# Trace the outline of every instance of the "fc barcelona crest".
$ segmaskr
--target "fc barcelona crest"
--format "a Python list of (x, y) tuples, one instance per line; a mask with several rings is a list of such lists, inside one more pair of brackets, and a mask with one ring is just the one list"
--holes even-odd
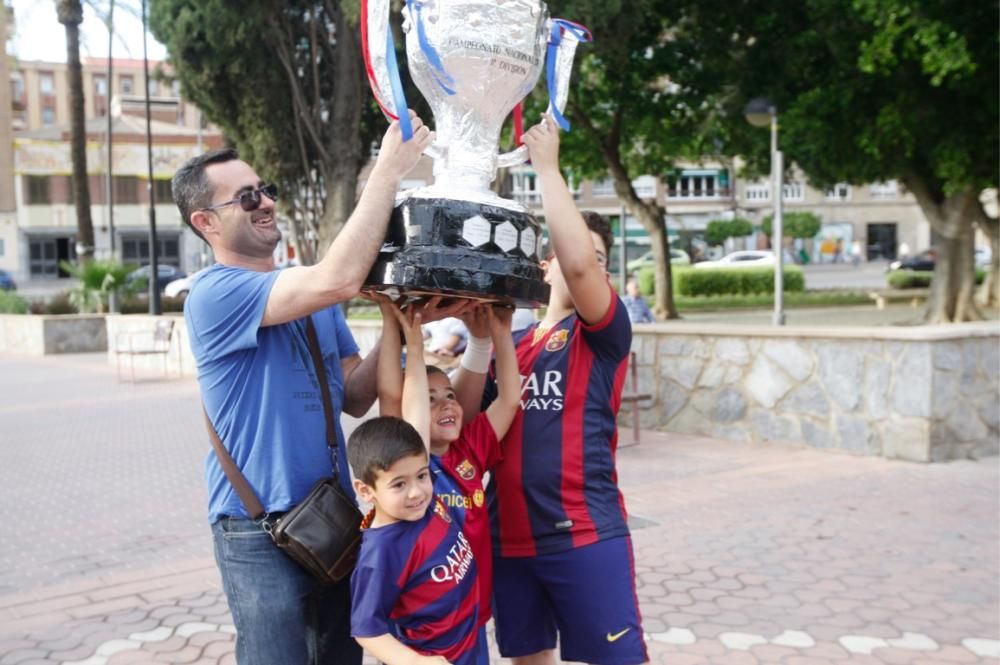
[(553, 332), (547, 341), (544, 349), (549, 352), (555, 352), (564, 348), (568, 342), (569, 331), (565, 329), (561, 329)]
[(462, 480), (471, 481), (475, 476), (475, 467), (470, 463), (468, 459), (464, 459), (458, 466), (454, 467), (456, 472)]
[(443, 504), (439, 499), (435, 499), (435, 504), (434, 511), (436, 515), (449, 524), (452, 520), (447, 510)]

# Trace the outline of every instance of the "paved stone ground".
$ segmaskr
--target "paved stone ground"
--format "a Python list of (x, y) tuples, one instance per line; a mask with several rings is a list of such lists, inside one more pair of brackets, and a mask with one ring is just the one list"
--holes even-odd
[[(619, 451), (619, 473), (633, 521), (640, 597), (652, 662), (672, 665), (997, 663), (1000, 659), (1000, 466), (997, 459), (923, 466), (809, 450), (745, 445), (694, 437), (644, 432), (641, 445)], [(233, 629), (211, 555), (201, 466), (208, 447), (194, 381), (151, 377), (134, 385), (118, 383), (102, 354), (40, 358), (0, 355), (0, 496), (8, 509), (0, 550), (0, 665), (168, 663), (233, 663)]]

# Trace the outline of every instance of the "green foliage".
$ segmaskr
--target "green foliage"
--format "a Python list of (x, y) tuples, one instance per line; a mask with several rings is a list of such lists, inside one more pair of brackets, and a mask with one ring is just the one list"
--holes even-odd
[(68, 292), (69, 301), (78, 313), (102, 313), (106, 310), (110, 293), (127, 289), (126, 277), (133, 268), (121, 264), (114, 260), (94, 260), (80, 264), (74, 264), (67, 261), (60, 261), (60, 267), (68, 273), (79, 280), (79, 284)]
[(711, 245), (722, 245), (729, 237), (744, 237), (753, 234), (753, 226), (750, 221), (744, 218), (737, 217), (731, 220), (718, 219), (708, 222), (705, 232), (705, 239)]
[[(887, 280), (889, 287), (897, 289), (925, 288), (930, 286), (934, 273), (934, 271), (895, 270), (888, 273)], [(986, 276), (986, 271), (981, 268), (977, 268), (975, 272), (975, 280), (976, 284), (982, 284)]]
[(62, 292), (42, 301), (33, 301), (30, 305), (30, 309), (31, 313), (36, 314), (61, 315), (78, 313), (77, 309), (71, 301), (68, 292)]
[[(122, 314), (142, 314), (149, 313), (149, 303), (147, 298), (130, 297), (122, 301), (120, 309)], [(161, 299), (161, 311), (165, 313), (176, 312), (183, 312), (184, 302), (184, 298), (174, 298), (163, 296)]]
[[(782, 232), (785, 237), (811, 239), (815, 237), (820, 231), (822, 224), (821, 217), (811, 212), (791, 212), (783, 214), (782, 225)], [(773, 215), (768, 215), (762, 221), (761, 227), (764, 234), (770, 237), (772, 233)]]
[(25, 299), (14, 291), (0, 290), (0, 313), (11, 314), (26, 314), (29, 310), (29, 304)]
[[(773, 294), (754, 294), (744, 295), (684, 296), (677, 296), (676, 301), (679, 310), (698, 311), (726, 309), (753, 309), (773, 307)], [(867, 293), (844, 291), (806, 291), (802, 292), (785, 292), (783, 299), (784, 308), (803, 307), (832, 307), (870, 304), (871, 300)]]
[[(725, 294), (765, 294), (774, 292), (774, 268), (715, 268), (711, 269), (681, 268), (674, 271), (675, 292), (682, 296), (703, 296)], [(803, 291), (805, 287), (804, 273), (796, 266), (784, 267), (784, 290), (790, 292)]]

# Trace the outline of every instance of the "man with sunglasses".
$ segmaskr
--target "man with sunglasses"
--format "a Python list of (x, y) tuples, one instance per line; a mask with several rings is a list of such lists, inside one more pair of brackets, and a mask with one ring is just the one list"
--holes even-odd
[(331, 457), (326, 443), (324, 411), (307, 340), (306, 319), (311, 317), (324, 359), (340, 449), (338, 474), (348, 496), (353, 496), (338, 414), (364, 415), (375, 399), (375, 352), (362, 360), (338, 304), (357, 294), (380, 249), (399, 184), (434, 137), (413, 113), (413, 139), (404, 142), (397, 122), (392, 124), (382, 140), (381, 150), (355, 210), (318, 264), (275, 269), (273, 254), (281, 235), (276, 223), (277, 187), (266, 183), (232, 150), (215, 150), (188, 161), (173, 177), (173, 196), (185, 223), (212, 248), (217, 263), (204, 271), (194, 283), (185, 304), (185, 317), (197, 365), (203, 403), (211, 425), (267, 511), (262, 519), (252, 520), (212, 451), (206, 458), (210, 520), (215, 544), (215, 554), (237, 632), (236, 655), (240, 665), (313, 664), (360, 665), (362, 651), (350, 636), (349, 580), (325, 588), (276, 547), (264, 529), (306, 497), (316, 480), (331, 475)]

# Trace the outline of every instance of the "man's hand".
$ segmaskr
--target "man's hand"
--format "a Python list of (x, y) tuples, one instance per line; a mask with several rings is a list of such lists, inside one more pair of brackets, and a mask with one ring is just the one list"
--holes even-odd
[(540, 175), (549, 170), (559, 171), (559, 127), (549, 114), (545, 114), (539, 123), (523, 134), (522, 140), (528, 148), (533, 169)]
[(441, 304), (443, 296), (433, 296), (423, 304), (422, 319), (424, 324), (450, 317), (461, 317), (466, 311), (471, 309), (477, 305), (476, 300), (456, 298), (446, 305)]
[(372, 173), (373, 175), (377, 172), (380, 177), (400, 179), (412, 170), (423, 153), (434, 141), (435, 135), (423, 122), (414, 111), (408, 110), (414, 135), (409, 141), (404, 141), (398, 121), (392, 122), (382, 140), (378, 157)]

